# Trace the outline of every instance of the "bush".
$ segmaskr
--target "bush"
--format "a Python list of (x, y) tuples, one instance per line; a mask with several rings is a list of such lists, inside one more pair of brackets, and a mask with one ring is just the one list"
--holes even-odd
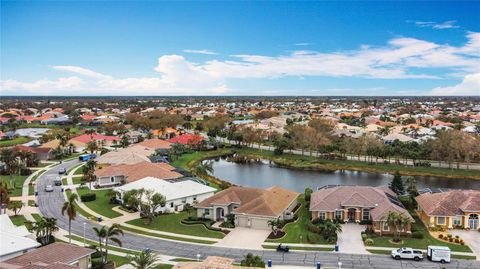
[(449, 239), (453, 237), (453, 235), (451, 234), (447, 234), (447, 236)]
[(307, 226), (307, 230), (313, 233), (320, 233), (320, 228), (315, 225), (311, 223), (308, 223)]
[(416, 231), (418, 232), (413, 232), (411, 236), (413, 238), (419, 239), (423, 239), (424, 238), (424, 234), (421, 232), (420, 232)]
[(94, 193), (86, 193), (88, 194), (84, 194), (80, 196), (80, 200), (83, 202), (88, 202), (97, 200), (96, 199), (96, 194)]
[(251, 253), (248, 253), (241, 262), (241, 266), (252, 267), (259, 267), (263, 268), (265, 267), (265, 263), (264, 262), (259, 256), (255, 256)]
[(20, 175), (25, 176), (27, 176), (33, 173), (32, 172), (29, 168), (24, 168), (26, 167), (20, 169)]
[(449, 240), (449, 242), (453, 242), (453, 238), (450, 237)]
[(364, 233), (362, 233), (361, 235), (362, 237), (363, 242), (364, 241), (368, 238), (366, 234)]
[(459, 239), (460, 238), (459, 235), (456, 235), (455, 238)]
[(374, 240), (370, 238), (367, 238), (365, 241), (365, 245), (370, 246), (372, 246), (374, 244)]
[(439, 234), (438, 237), (439, 239), (443, 239), (444, 235), (443, 234)]
[(372, 225), (372, 221), (370, 220), (363, 220), (359, 222), (361, 223), (359, 224), (364, 225)]
[(460, 241), (457, 237), (456, 239), (455, 237), (454, 242), (458, 244), (459, 242), (460, 244)]

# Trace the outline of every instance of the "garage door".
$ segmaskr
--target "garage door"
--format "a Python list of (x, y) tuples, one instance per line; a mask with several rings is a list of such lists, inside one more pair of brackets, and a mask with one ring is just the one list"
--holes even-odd
[(256, 229), (268, 230), (270, 229), (268, 225), (268, 220), (259, 218), (251, 218), (251, 228)]
[(238, 216), (237, 218), (238, 222), (237, 223), (239, 224), (236, 224), (240, 227), (248, 227), (247, 224), (248, 226), (248, 222), (247, 217), (243, 216)]

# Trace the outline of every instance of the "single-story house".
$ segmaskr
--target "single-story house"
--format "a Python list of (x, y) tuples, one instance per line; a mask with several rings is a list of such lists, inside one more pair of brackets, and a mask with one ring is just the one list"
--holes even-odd
[(133, 164), (143, 162), (150, 162), (149, 156), (155, 153), (155, 150), (141, 145), (133, 145), (126, 148), (116, 149), (100, 156), (96, 160), (98, 164), (108, 164), (112, 165), (125, 164)]
[(191, 205), (204, 200), (210, 197), (214, 194), (215, 190), (214, 188), (195, 182), (191, 180), (169, 181), (152, 177), (146, 177), (113, 189), (119, 193), (118, 199), (122, 201), (124, 192), (132, 190), (138, 190), (143, 188), (146, 190), (151, 190), (166, 197), (166, 203), (164, 207), (158, 209), (158, 212), (166, 213), (167, 212), (182, 211), (187, 203)]
[(205, 269), (209, 268), (222, 269), (241, 269), (246, 268), (239, 265), (234, 264), (235, 260), (230, 258), (221, 257), (213, 256), (209, 256), (204, 260), (199, 262), (195, 261), (191, 262), (181, 262), (176, 264), (172, 269)]
[(390, 144), (394, 142), (396, 140), (398, 140), (402, 142), (410, 142), (414, 140), (414, 139), (410, 137), (400, 133), (392, 133), (382, 137), (382, 139), (385, 144)]
[(480, 219), (480, 191), (476, 190), (452, 190), (450, 191), (435, 193), (425, 193), (416, 197), (418, 214), (422, 220), (426, 225), (431, 227), (436, 226), (442, 226), (449, 229), (456, 228), (463, 228), (476, 230), (480, 228), (479, 217)]
[(26, 146), (22, 145), (17, 145), (12, 148), (12, 149), (14, 152), (23, 151), (27, 151), (31, 152), (36, 155), (39, 160), (49, 160), (53, 158), (53, 151), (51, 148), (33, 147)]
[(267, 189), (250, 188), (246, 187), (234, 186), (220, 192), (196, 205), (198, 217), (202, 217), (217, 221), (221, 221), (225, 220), (228, 214), (235, 214), (235, 225), (241, 227), (246, 227), (256, 229), (271, 229), (268, 225), (268, 221), (280, 218), (280, 220), (293, 218), (293, 211), (298, 204), (297, 199), (299, 193), (275, 186)]
[(176, 143), (188, 146), (194, 146), (198, 145), (203, 142), (204, 138), (202, 136), (195, 134), (188, 133), (186, 134), (180, 135), (172, 138), (167, 141), (174, 144)]
[[(310, 208), (313, 219), (335, 219), (342, 220), (346, 222), (352, 222), (371, 221), (374, 231), (379, 234), (387, 234), (391, 233), (390, 228), (386, 220), (386, 218), (389, 212), (396, 212), (409, 218), (413, 222), (415, 221), (397, 198), (395, 193), (385, 186), (380, 187), (360, 186), (326, 186), (313, 193), (311, 197)], [(405, 226), (405, 233), (410, 233), (410, 225)]]
[[(85, 143), (73, 140), (70, 140), (67, 145), (66, 147), (69, 147), (71, 143), (72, 146), (73, 144), (73, 149), (71, 149), (75, 152), (83, 152), (83, 151), (85, 147)], [(59, 147), (60, 147), (60, 142), (58, 139), (54, 139), (45, 143), (40, 146), (42, 148), (46, 148), (55, 149)]]
[(147, 139), (137, 144), (154, 150), (167, 150), (171, 148), (171, 143), (165, 140), (160, 139), (156, 138), (151, 138), (153, 139)]
[(135, 164), (125, 164), (108, 166), (104, 167), (100, 166), (96, 169), (95, 174), (97, 178), (95, 185), (103, 187), (128, 183), (147, 177), (154, 177), (160, 179), (170, 179), (182, 177), (183, 175), (175, 171), (175, 167), (165, 163), (160, 163), (140, 162)]
[(0, 268), (13, 269), (33, 269), (31, 268), (40, 269), (44, 268), (47, 269), (89, 269), (91, 266), (91, 256), (95, 251), (94, 249), (77, 246), (76, 245), (59, 242), (53, 243), (36, 249), (19, 256), (0, 262)]
[(33, 250), (40, 246), (40, 245), (34, 238), (24, 225), (20, 226), (15, 226), (8, 215), (4, 214), (0, 216), (0, 235), (2, 243), (0, 245), (0, 261), (2, 261), (13, 258)]
[(110, 136), (98, 134), (94, 133), (95, 134), (86, 134), (71, 138), (70, 141), (74, 141), (76, 142), (83, 143), (82, 151), (84, 149), (85, 149), (87, 143), (91, 141), (95, 141), (99, 147), (100, 146), (104, 145), (105, 146), (111, 146), (116, 144), (120, 142), (121, 139), (117, 136)]

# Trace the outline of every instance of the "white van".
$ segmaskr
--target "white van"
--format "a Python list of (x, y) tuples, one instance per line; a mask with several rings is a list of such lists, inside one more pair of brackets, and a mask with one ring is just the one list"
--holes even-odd
[(434, 261), (444, 263), (448, 262), (448, 264), (451, 260), (451, 251), (449, 247), (441, 246), (428, 246), (427, 253), (427, 257), (430, 261)]

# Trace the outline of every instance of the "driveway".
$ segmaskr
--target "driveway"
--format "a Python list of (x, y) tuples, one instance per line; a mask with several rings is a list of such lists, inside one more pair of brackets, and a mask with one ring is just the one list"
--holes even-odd
[(365, 230), (365, 226), (353, 223), (348, 223), (343, 225), (342, 226), (342, 232), (339, 234), (338, 239), (339, 251), (340, 253), (359, 254), (369, 254), (369, 252), (365, 250), (364, 244), (361, 237), (361, 232)]
[(472, 250), (475, 253), (477, 260), (480, 260), (480, 234), (478, 231), (470, 230), (471, 231), (465, 230), (451, 230), (450, 232), (451, 234), (460, 236)]
[(234, 229), (219, 242), (215, 244), (215, 246), (230, 247), (234, 248), (251, 249), (262, 249), (262, 244), (271, 232), (270, 230), (259, 230), (241, 227), (237, 227)]

